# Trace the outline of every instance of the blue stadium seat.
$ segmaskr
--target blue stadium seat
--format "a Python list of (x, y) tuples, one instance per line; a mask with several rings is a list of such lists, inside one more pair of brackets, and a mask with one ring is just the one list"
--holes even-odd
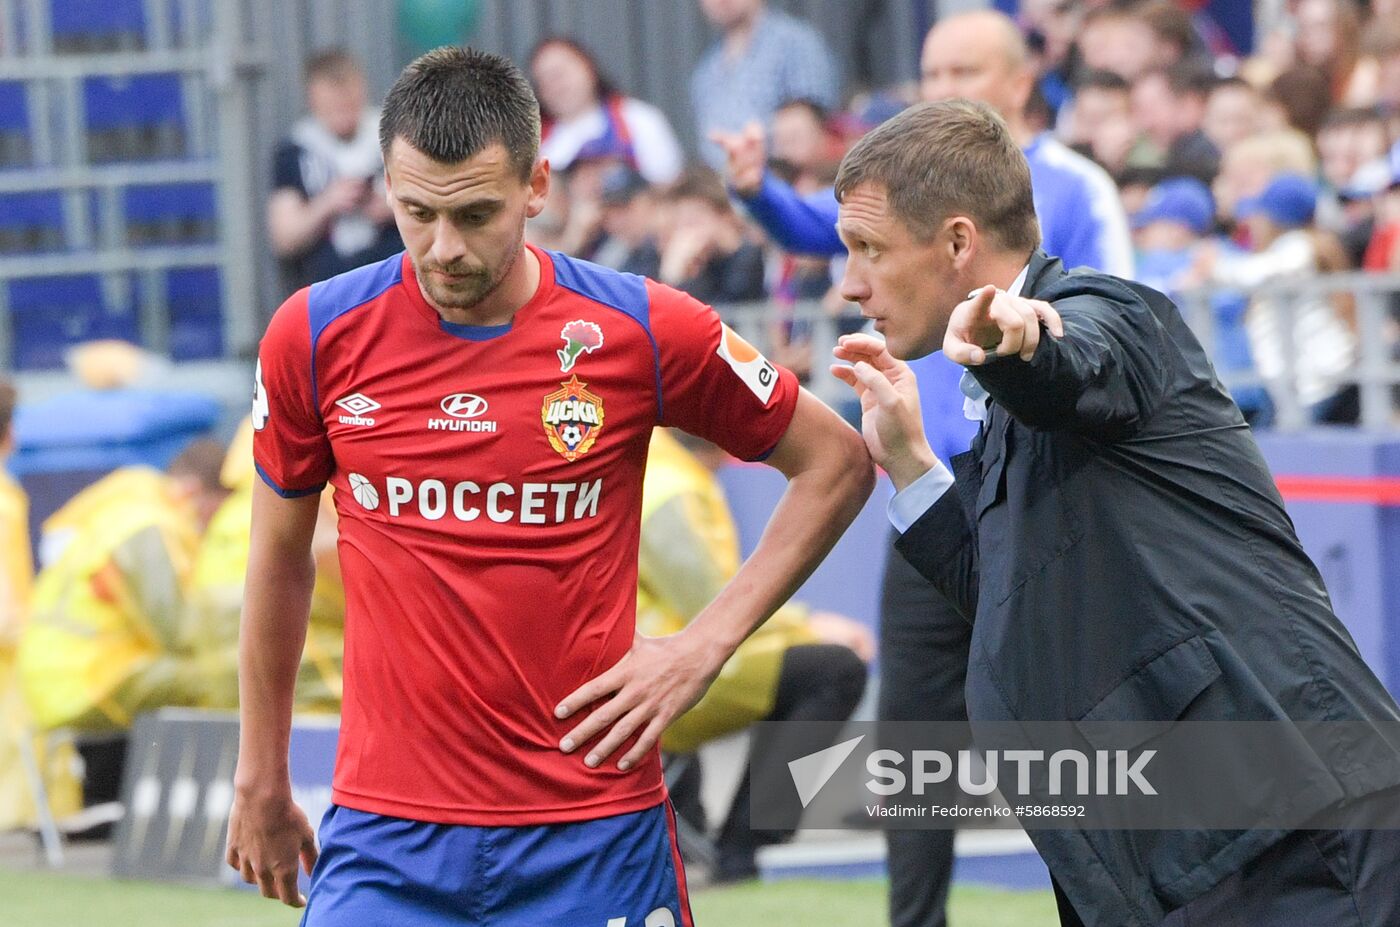
[(178, 361), (217, 358), (223, 355), (223, 311), (220, 273), (218, 268), (177, 268), (166, 273), (166, 293), (170, 327), (169, 349), (172, 358)]
[(147, 46), (147, 30), (144, 0), (50, 0), (49, 6), (54, 50), (61, 53), (86, 53), (142, 50)]
[(183, 183), (127, 187), (122, 194), (128, 244), (135, 246), (211, 243), (217, 239), (217, 207), (215, 186), (207, 183)]
[(16, 279), (8, 284), (13, 336), (12, 367), (23, 370), (48, 369), (62, 367), (64, 351), (74, 343), (100, 338), (120, 338), (134, 342), (139, 342), (137, 313), (132, 305), (112, 306), (107, 303), (99, 275), (78, 275)]
[(178, 74), (158, 73), (129, 76), (91, 77), (84, 80), (83, 92), (89, 160), (95, 163), (184, 157), (188, 147), (181, 79)]
[(0, 194), (0, 254), (49, 252), (63, 249), (65, 243), (63, 197), (59, 191), (38, 191)]
[(12, 81), (0, 81), (0, 169), (29, 166), (32, 162), (32, 151), (30, 143), (30, 125), (26, 91), (23, 83)]

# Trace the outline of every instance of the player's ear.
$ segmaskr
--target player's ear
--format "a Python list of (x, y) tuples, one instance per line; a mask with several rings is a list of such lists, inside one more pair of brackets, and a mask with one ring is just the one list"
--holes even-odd
[(543, 211), (548, 196), (550, 184), (550, 166), (548, 160), (543, 157), (536, 161), (531, 170), (528, 183), (529, 189), (526, 210), (527, 218), (534, 218)]

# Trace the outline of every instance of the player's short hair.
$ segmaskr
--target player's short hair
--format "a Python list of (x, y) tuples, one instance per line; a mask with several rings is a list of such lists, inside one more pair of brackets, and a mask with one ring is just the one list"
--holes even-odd
[(342, 82), (361, 77), (363, 73), (357, 60), (347, 50), (340, 48), (327, 48), (312, 54), (306, 61), (304, 67), (306, 83), (316, 80), (327, 80), (337, 82)]
[(4, 441), (9, 433), (17, 403), (17, 391), (9, 382), (0, 377), (0, 441)]
[(495, 143), (503, 144), (522, 179), (527, 179), (538, 156), (541, 124), (539, 106), (528, 80), (519, 68), (505, 57), (456, 46), (446, 46), (425, 53), (407, 66), (391, 88), (383, 106), (380, 127), (380, 144), (386, 158), (395, 138), (400, 138), (433, 160), (446, 164), (455, 164), (468, 159)]
[(960, 100), (915, 105), (886, 121), (859, 140), (841, 162), (835, 185), (837, 201), (859, 185), (870, 183), (883, 187), (894, 215), (908, 226), (918, 240), (927, 241), (948, 216), (963, 215), (973, 219), (981, 233), (992, 238), (1008, 250), (1030, 252), (1040, 244), (1040, 231), (1035, 211), (1028, 163), (1003, 119), (984, 104)]

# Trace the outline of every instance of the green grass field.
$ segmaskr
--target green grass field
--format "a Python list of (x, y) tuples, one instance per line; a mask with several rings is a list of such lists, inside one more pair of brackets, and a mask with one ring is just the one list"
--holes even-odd
[[(38, 873), (20, 873), (0, 870), (0, 923), (7, 927), (68, 927), (75, 924), (102, 927), (294, 927), (298, 914), (276, 904), (244, 893)], [(788, 925), (831, 927), (877, 927), (885, 922), (883, 882), (789, 882), (695, 891), (692, 902), (699, 927), (782, 927)], [(1057, 923), (1053, 898), (1048, 892), (1006, 892), (972, 888), (954, 888), (951, 916), (952, 927), (1054, 927)]]

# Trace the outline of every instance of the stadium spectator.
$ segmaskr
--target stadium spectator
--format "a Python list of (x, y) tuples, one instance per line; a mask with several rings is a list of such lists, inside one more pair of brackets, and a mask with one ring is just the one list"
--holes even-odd
[(1367, 26), (1363, 39), (1363, 50), (1368, 57), (1375, 61), (1377, 90), (1375, 104), (1386, 109), (1393, 114), (1400, 114), (1400, 9), (1387, 16), (1377, 12), (1371, 23)]
[(1277, 129), (1263, 132), (1237, 142), (1222, 153), (1221, 169), (1212, 187), (1219, 217), (1227, 222), (1234, 220), (1236, 202), (1244, 198), (1258, 196), (1275, 176), (1284, 173), (1312, 176), (1316, 173), (1317, 165), (1312, 140), (1294, 129)]
[(1134, 5), (1133, 12), (1146, 23), (1153, 35), (1154, 43), (1152, 58), (1155, 70), (1169, 70), (1180, 66), (1189, 70), (1209, 72), (1213, 63), (1208, 49), (1191, 16), (1181, 4), (1170, 0), (1149, 0)]
[(1383, 180), (1372, 194), (1375, 222), (1373, 235), (1364, 256), (1363, 266), (1366, 270), (1379, 273), (1400, 273), (1400, 141), (1390, 149), (1385, 167)]
[(1326, 118), (1316, 140), (1324, 189), (1317, 216), (1319, 226), (1335, 232), (1340, 238), (1353, 266), (1360, 266), (1374, 230), (1373, 194), (1387, 182), (1389, 173), (1386, 157), (1389, 141), (1384, 118), (1378, 108), (1336, 108)]
[(653, 184), (674, 182), (684, 165), (683, 153), (667, 118), (657, 107), (621, 93), (603, 75), (595, 57), (574, 40), (556, 35), (539, 41), (529, 58), (529, 68), (541, 106), (542, 120), (541, 156), (547, 159), (555, 171), (566, 171), (577, 157), (617, 156)]
[(1091, 158), (1115, 177), (1132, 163), (1145, 161), (1143, 155), (1134, 153), (1142, 144), (1133, 117), (1131, 85), (1114, 71), (1088, 71), (1078, 81), (1068, 118), (1061, 122), (1060, 139), (1080, 153)]
[(660, 240), (660, 280), (712, 306), (763, 300), (766, 296), (764, 258), (761, 247), (746, 237), (743, 224), (730, 202), (721, 178), (708, 168), (698, 167), (687, 171), (678, 182), (664, 192), (664, 197), (669, 205), (668, 228), (663, 231)]
[[(1355, 424), (1359, 415), (1357, 386), (1345, 383), (1357, 362), (1354, 307), (1349, 297), (1286, 299), (1276, 290), (1254, 296), (1246, 322), (1259, 374), (1274, 391), (1289, 390), (1307, 409), (1313, 421), (1322, 424)], [(1246, 227), (1250, 254), (1232, 254), (1203, 248), (1197, 269), (1207, 282), (1225, 286), (1251, 289), (1292, 277), (1341, 272), (1350, 268), (1337, 237), (1314, 227), (1313, 222), (1319, 190), (1309, 176), (1285, 173), (1273, 177), (1259, 194), (1236, 203), (1235, 218)]]
[(1153, 27), (1134, 9), (1116, 4), (1110, 4), (1087, 11), (1078, 32), (1076, 46), (1082, 67), (1088, 70), (1106, 70), (1117, 74), (1131, 84), (1144, 72), (1172, 64), (1168, 50), (1161, 44)]
[(308, 115), (299, 121), (275, 153), (271, 194), (267, 204), (266, 221), (273, 252), (282, 261), (291, 289), (383, 258), (403, 248), (384, 197), (377, 140), (378, 110), (367, 104), (367, 84), (360, 66), (347, 52), (336, 49), (313, 55), (305, 65)]
[(1361, 54), (1361, 8), (1357, 0), (1300, 0), (1296, 8), (1296, 54), (1299, 63), (1321, 69), (1326, 76), (1332, 102), (1340, 105), (1363, 106), (1375, 103), (1377, 89), (1376, 61)]
[(1035, 54), (1039, 89), (1051, 111), (1058, 117), (1071, 101), (1075, 93), (1070, 81), (1071, 54), (1082, 11), (1081, 5), (1073, 0), (1025, 0), (1020, 4), (1019, 23), (1026, 35), (1027, 44)]
[(1265, 90), (1265, 99), (1268, 106), (1283, 118), (1281, 122), (1275, 117), (1275, 124), (1294, 128), (1313, 139), (1333, 104), (1331, 100), (1328, 75), (1324, 69), (1308, 64), (1299, 64), (1285, 71), (1273, 80)]
[(83, 490), (45, 521), (43, 545), (47, 558), (35, 581), (30, 618), (22, 633), (18, 655), (19, 676), (37, 728), (46, 732), (65, 727), (94, 737), (78, 744), (85, 763), (84, 804), (93, 805), (117, 800), (128, 729), (136, 714), (161, 707), (199, 705), (204, 690), (200, 672), (185, 644), (188, 638), (182, 624), (192, 565), (201, 534), (226, 493), (218, 481), (224, 449), (210, 440), (192, 442), (163, 472), (141, 466), (122, 467)]
[[(16, 389), (0, 376), (0, 832), (19, 827), (33, 827), (37, 820), (34, 784), (25, 767), (33, 760), (47, 795), (50, 811), (59, 818), (77, 811), (81, 804), (71, 745), (49, 743), (48, 738), (31, 736), (31, 722), (16, 672), (16, 650), (26, 619), (33, 576), (28, 519), (28, 500), (20, 485), (5, 471), (5, 465), (14, 448), (12, 422), (17, 400)], [(23, 754), (25, 750), (33, 751), (27, 761)]]
[[(854, 711), (865, 688), (868, 661), (874, 656), (873, 638), (866, 627), (840, 615), (813, 612), (798, 603), (787, 603), (739, 647), (701, 701), (672, 723), (662, 738), (662, 750), (669, 754), (694, 754), (703, 744), (761, 721), (844, 722)], [(676, 633), (688, 625), (736, 573), (740, 562), (738, 533), (716, 472), (730, 457), (712, 444), (684, 434), (657, 429), (651, 439), (644, 484), (638, 572), (637, 626), (640, 633), (656, 636)], [(725, 883), (757, 876), (756, 848), (785, 840), (788, 834), (750, 828), (750, 784), (753, 767), (783, 762), (790, 754), (779, 736), (752, 741), (744, 774), (716, 836), (717, 864), (714, 880)], [(692, 762), (669, 789), (678, 812), (702, 831), (706, 830), (698, 762)]]
[(603, 176), (601, 184), (601, 227), (605, 237), (594, 251), (592, 259), (598, 263), (625, 272), (656, 278), (660, 271), (660, 255), (656, 241), (658, 196), (641, 175), (626, 165), (616, 165)]
[[(1136, 280), (1169, 296), (1184, 310), (1194, 309), (1193, 301), (1201, 299), (1200, 293), (1182, 291), (1181, 282), (1191, 281), (1198, 248), (1209, 239), (1214, 224), (1215, 208), (1208, 188), (1196, 178), (1180, 177), (1169, 179), (1153, 187), (1142, 208), (1131, 215), (1136, 248)], [(1248, 300), (1242, 293), (1221, 289), (1209, 294), (1211, 317), (1209, 328), (1198, 333), (1248, 423), (1255, 428), (1267, 427), (1272, 421), (1272, 402), (1263, 386), (1230, 384), (1231, 376), (1252, 376), (1255, 366), (1244, 321)], [(1188, 322), (1195, 324), (1202, 322), (1198, 315), (1187, 313)]]
[(1209, 92), (1201, 127), (1206, 136), (1220, 153), (1237, 142), (1262, 130), (1264, 126), (1261, 111), (1265, 103), (1259, 92), (1252, 84), (1240, 77), (1229, 77), (1217, 81)]
[(805, 98), (831, 111), (840, 105), (840, 80), (835, 60), (819, 32), (808, 23), (768, 7), (766, 0), (699, 0), (706, 17), (721, 33), (721, 37), (701, 58), (691, 78), (690, 95), (700, 141), (702, 157), (715, 168), (723, 167), (725, 152), (709, 140), (712, 131), (738, 131), (753, 121), (765, 127), (782, 103)]
[(1214, 77), (1208, 72), (1183, 63), (1170, 68), (1150, 71), (1139, 77), (1131, 89), (1134, 122), (1153, 148), (1152, 161), (1168, 176), (1192, 176), (1208, 184), (1219, 170), (1220, 153), (1203, 131), (1207, 97)]
[(774, 114), (770, 128), (771, 142), (770, 169), (802, 195), (809, 195), (831, 185), (841, 153), (840, 144), (830, 129), (828, 113), (818, 104), (810, 100), (792, 100), (784, 103)]

